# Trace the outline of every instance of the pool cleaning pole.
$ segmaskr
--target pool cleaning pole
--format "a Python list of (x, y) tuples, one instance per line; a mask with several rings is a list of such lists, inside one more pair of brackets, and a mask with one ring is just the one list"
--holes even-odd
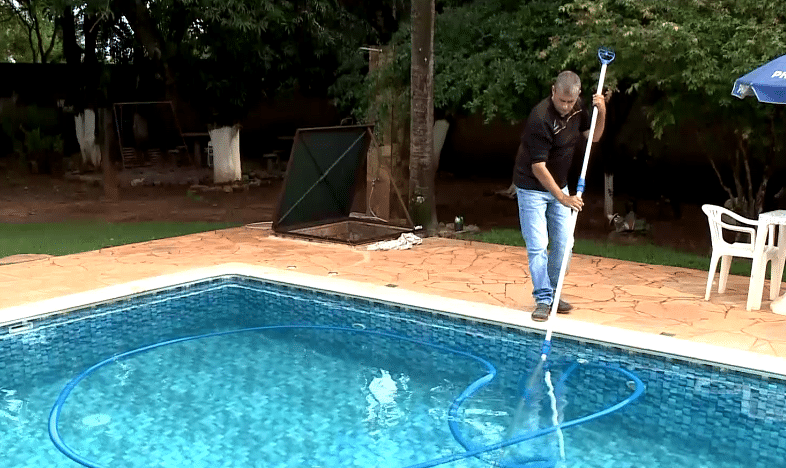
[[(572, 253), (574, 242), (574, 235), (578, 211), (572, 210), (569, 224), (568, 243), (565, 248), (556, 290), (554, 296), (549, 316), (550, 319), (556, 314), (561, 294), (568, 262)], [(582, 168), (578, 182), (576, 196), (581, 197), (585, 187), (585, 178), (595, 130), (597, 121), (598, 109), (594, 106), (592, 115), (588, 141), (586, 147)], [(596, 94), (602, 94), (607, 65), (614, 61), (615, 55), (613, 51), (602, 46), (598, 51), (598, 56), (602, 65), (600, 73), (598, 86)], [(544, 362), (550, 349), (550, 345), (553, 326), (553, 321), (549, 319), (547, 327), (547, 331), (541, 358)]]
[[(559, 425), (559, 417), (556, 398), (551, 380), (550, 370), (545, 365), (551, 346), (551, 338), (553, 330), (553, 320), (549, 320), (541, 357), (540, 369), (545, 367), (544, 379), (547, 386), (552, 414), (552, 425), (556, 427), (561, 459), (565, 461), (564, 437)], [(549, 318), (553, 319), (558, 307), (567, 267), (573, 249), (575, 228), (578, 212), (572, 209), (569, 227), (568, 244), (565, 248), (559, 275), (557, 287), (555, 291)], [(578, 182), (576, 196), (581, 197), (584, 190), (586, 173), (597, 121), (598, 109), (594, 106), (592, 115), (588, 141), (586, 147), (582, 168)], [(602, 47), (598, 51), (598, 56), (602, 65), (596, 94), (602, 94), (607, 65), (615, 59), (615, 53), (609, 49)]]

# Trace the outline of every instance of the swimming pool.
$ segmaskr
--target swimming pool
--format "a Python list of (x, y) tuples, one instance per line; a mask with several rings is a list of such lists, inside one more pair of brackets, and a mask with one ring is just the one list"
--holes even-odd
[[(0, 446), (4, 447), (3, 466), (79, 466), (57, 451), (46, 435), (49, 412), (66, 383), (92, 365), (120, 353), (180, 337), (279, 325), (318, 326), (330, 328), (265, 329), (204, 338), (166, 346), (109, 363), (78, 385), (64, 405), (60, 426), (63, 438), (77, 450), (109, 466), (407, 466), (463, 451), (449, 428), (448, 406), (467, 385), (484, 374), (483, 366), (471, 358), (422, 344), (428, 343), (484, 358), (497, 368), (497, 379), (462, 406), (459, 424), (464, 436), (479, 444), (501, 439), (510, 426), (523, 376), (529, 375), (538, 357), (542, 335), (425, 310), (289, 286), (236, 275), (227, 275), (51, 316), (0, 331)], [(618, 413), (564, 431), (566, 467), (697, 467), (778, 466), (786, 453), (786, 383), (776, 376), (766, 377), (671, 357), (663, 357), (557, 336), (551, 358), (556, 374), (575, 361), (622, 367), (636, 373), (647, 385), (644, 396)], [(630, 394), (629, 379), (588, 365), (577, 370), (562, 393), (560, 406), (566, 420), (593, 412)], [(520, 447), (521, 456), (553, 456), (556, 450), (553, 436)], [(443, 466), (482, 467), (498, 460), (493, 455), (457, 460)]]

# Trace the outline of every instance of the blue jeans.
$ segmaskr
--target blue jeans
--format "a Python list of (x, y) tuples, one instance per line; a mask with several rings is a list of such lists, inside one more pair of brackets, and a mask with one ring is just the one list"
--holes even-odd
[[(521, 232), (526, 244), (530, 274), (533, 285), (533, 296), (536, 303), (551, 304), (557, 287), (561, 265), (568, 240), (571, 209), (561, 204), (551, 193), (534, 190), (528, 190), (517, 188), (517, 195)], [(567, 187), (562, 190), (568, 194)], [(551, 249), (547, 250), (550, 245)]]

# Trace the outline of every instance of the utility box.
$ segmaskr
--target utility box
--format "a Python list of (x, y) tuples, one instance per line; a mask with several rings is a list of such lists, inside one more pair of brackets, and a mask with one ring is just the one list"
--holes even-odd
[(298, 129), (294, 139), (283, 185), (275, 211), (272, 227), (276, 234), (301, 237), (317, 240), (337, 242), (355, 245), (398, 237), (401, 233), (412, 232), (413, 226), (407, 213), (407, 220), (393, 220), (380, 217), (373, 211), (366, 196), (367, 192), (366, 160), (370, 149), (380, 150), (373, 133), (373, 126), (367, 125)]

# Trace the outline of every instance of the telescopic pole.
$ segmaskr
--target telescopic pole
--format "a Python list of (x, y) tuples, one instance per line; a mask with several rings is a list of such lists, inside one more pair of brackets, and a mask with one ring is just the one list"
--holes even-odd
[[(578, 211), (572, 209), (571, 218), (569, 223), (568, 242), (565, 249), (558, 281), (549, 315), (549, 319), (553, 318), (556, 313), (558, 307), (568, 262), (572, 253), (574, 242), (574, 235)], [(582, 168), (578, 182), (576, 195), (581, 197), (584, 191), (585, 185), (585, 178), (589, 160), (594, 133), (597, 121), (598, 108), (594, 106), (592, 115), (588, 141), (586, 147)], [(598, 51), (598, 56), (602, 65), (601, 68), (597, 90), (597, 94), (602, 94), (604, 81), (607, 67), (614, 59), (615, 55), (613, 51), (602, 46)], [(551, 337), (553, 329), (552, 321), (550, 320), (547, 326), (547, 331), (542, 353), (542, 359), (545, 360), (551, 346)]]

